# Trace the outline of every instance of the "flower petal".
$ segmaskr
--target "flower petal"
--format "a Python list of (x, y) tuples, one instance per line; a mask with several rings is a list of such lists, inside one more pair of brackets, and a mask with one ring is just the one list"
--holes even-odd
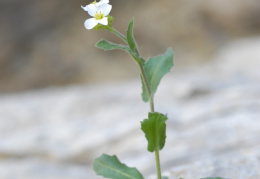
[(83, 7), (85, 6), (81, 6), (81, 7), (84, 11), (88, 11), (88, 10), (87, 6)]
[(108, 4), (102, 4), (99, 8), (100, 12), (101, 10), (105, 17), (106, 16), (107, 16), (110, 12), (112, 8), (112, 5)]
[(99, 6), (103, 4), (108, 4), (109, 2), (109, 0), (99, 0), (101, 1), (95, 4), (98, 6)]
[(104, 3), (108, 4), (109, 2), (109, 0), (102, 0), (100, 1), (103, 5)]
[(98, 23), (98, 21), (94, 18), (89, 18), (91, 19), (87, 19), (84, 23), (85, 28), (89, 30), (95, 27)]
[(98, 11), (98, 7), (94, 4), (89, 4), (87, 7), (88, 12), (90, 16), (94, 17), (97, 11)]
[(99, 23), (103, 25), (108, 25), (108, 17), (104, 17), (100, 20), (98, 20), (98, 24)]

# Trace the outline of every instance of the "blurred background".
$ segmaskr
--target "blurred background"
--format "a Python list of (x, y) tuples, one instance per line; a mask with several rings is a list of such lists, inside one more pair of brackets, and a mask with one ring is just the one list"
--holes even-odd
[[(11, 92), (42, 88), (50, 86), (62, 86), (70, 84), (82, 84), (97, 83), (105, 81), (119, 81), (138, 77), (138, 70), (128, 55), (120, 51), (105, 52), (94, 47), (95, 43), (102, 38), (121, 43), (117, 37), (105, 31), (85, 30), (83, 23), (90, 16), (79, 7), (90, 3), (90, 1), (79, 0), (75, 1), (49, 0), (40, 1), (36, 0), (0, 0), (0, 9), (0, 92)], [(210, 59), (217, 49), (230, 41), (238, 38), (259, 35), (260, 31), (260, 4), (258, 0), (244, 0), (240, 1), (234, 0), (220, 0), (216, 1), (196, 0), (164, 0), (160, 1), (152, 0), (129, 0), (110, 0), (114, 7), (110, 15), (115, 16), (114, 27), (124, 33), (131, 18), (135, 16), (135, 24), (134, 33), (142, 54), (145, 58), (163, 53), (168, 47), (172, 47), (176, 53), (175, 68), (202, 63)]]
[[(154, 173), (154, 156), (146, 151), (146, 141), (140, 129), (140, 121), (146, 117), (149, 106), (141, 101), (140, 95), (141, 91), (138, 68), (128, 54), (119, 50), (105, 52), (95, 47), (95, 43), (103, 38), (116, 43), (122, 43), (116, 36), (105, 31), (86, 30), (83, 23), (89, 16), (80, 6), (90, 4), (90, 0), (65, 1), (61, 0), (0, 0), (0, 179), (99, 179), (92, 169), (92, 161), (103, 153), (117, 154), (124, 163), (139, 168), (147, 177)], [(142, 56), (148, 58), (165, 52), (168, 47), (172, 47), (175, 52), (175, 65), (171, 73), (164, 78), (155, 96), (156, 110), (168, 115), (166, 148), (161, 154), (163, 172), (167, 171), (174, 178), (199, 178), (211, 175), (237, 179), (259, 179), (260, 157), (260, 84), (260, 0), (254, 0), (109, 0), (113, 6), (111, 14), (115, 19), (113, 26), (124, 34), (131, 18), (135, 18), (134, 34)]]

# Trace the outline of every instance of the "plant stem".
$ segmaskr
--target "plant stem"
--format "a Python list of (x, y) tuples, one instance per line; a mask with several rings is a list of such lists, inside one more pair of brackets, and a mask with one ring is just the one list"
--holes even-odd
[(160, 179), (161, 179), (161, 171), (160, 162), (159, 151), (157, 148), (155, 151), (156, 168), (157, 170), (157, 178)]
[[(150, 108), (150, 112), (154, 113), (154, 101), (153, 96), (151, 92), (151, 90), (147, 77), (146, 73), (144, 69), (144, 62), (143, 58), (139, 56), (139, 52), (137, 50), (137, 55), (130, 52), (129, 52), (132, 57), (138, 65), (141, 73), (141, 77), (143, 81), (145, 88), (149, 97)], [(157, 179), (162, 179), (161, 174), (160, 160), (159, 153), (159, 149), (156, 149), (155, 152), (156, 167), (157, 171)], [(112, 32), (119, 37), (125, 42), (127, 43), (127, 38), (122, 34), (118, 31), (112, 27), (107, 27), (108, 30)]]
[(125, 42), (127, 43), (127, 40), (125, 36), (115, 29), (116, 28), (106, 26), (108, 30), (112, 32), (119, 37)]
[[(153, 112), (154, 112), (154, 102), (153, 97), (151, 93), (151, 89), (149, 84), (147, 78), (143, 65), (143, 63), (138, 63), (141, 73), (141, 76), (149, 97), (150, 107), (150, 111)], [(157, 149), (156, 148), (155, 153), (156, 166), (157, 172), (157, 179), (161, 179), (162, 178), (161, 175), (160, 158), (159, 155), (159, 150)]]
[[(150, 107), (150, 111), (153, 112), (154, 112), (154, 102), (153, 97), (151, 93), (151, 89), (149, 84), (148, 81), (143, 65), (143, 63), (138, 63), (141, 73), (141, 76), (149, 97)], [(155, 153), (156, 166), (157, 172), (157, 179), (161, 179), (161, 170), (160, 163), (159, 150), (157, 149), (156, 148)]]
[(148, 81), (143, 65), (143, 63), (138, 63), (139, 68), (141, 72), (141, 77), (145, 86), (147, 93), (149, 97), (150, 107), (150, 112), (154, 112), (154, 102), (151, 92), (150, 86), (148, 82)]

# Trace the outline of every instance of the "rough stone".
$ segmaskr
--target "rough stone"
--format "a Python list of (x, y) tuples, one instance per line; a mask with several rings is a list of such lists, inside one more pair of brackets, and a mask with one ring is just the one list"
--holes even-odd
[[(84, 178), (99, 179), (92, 170), (91, 162), (103, 153), (118, 155), (122, 162), (130, 166), (136, 166), (146, 177), (153, 178), (151, 174), (155, 173), (154, 155), (146, 151), (146, 141), (140, 129), (140, 121), (147, 117), (149, 105), (141, 101), (140, 94), (141, 90), (139, 80), (133, 80), (124, 82), (85, 86), (72, 86), (61, 88), (50, 88), (13, 94), (0, 94), (0, 178), (9, 179), (77, 179)], [(204, 65), (182, 69), (175, 70), (162, 81), (155, 98), (155, 110), (168, 114), (167, 129), (167, 144), (161, 153), (162, 171), (172, 179), (182, 177), (186, 179), (213, 176), (219, 176), (240, 179), (260, 179), (259, 165), (260, 166), (259, 138), (260, 126), (260, 73), (259, 68), (260, 50), (260, 38), (254, 38), (234, 42), (224, 47), (218, 52), (213, 60)]]

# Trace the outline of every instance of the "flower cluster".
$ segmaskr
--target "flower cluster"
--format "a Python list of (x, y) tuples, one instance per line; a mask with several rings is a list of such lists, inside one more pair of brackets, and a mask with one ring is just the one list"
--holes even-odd
[(96, 0), (94, 2), (90, 4), (85, 6), (81, 6), (84, 10), (88, 12), (89, 15), (93, 17), (94, 18), (87, 19), (84, 24), (85, 28), (89, 30), (95, 27), (97, 24), (108, 25), (108, 16), (112, 8), (112, 5), (109, 4), (109, 0), (100, 0), (100, 2), (96, 2)]

